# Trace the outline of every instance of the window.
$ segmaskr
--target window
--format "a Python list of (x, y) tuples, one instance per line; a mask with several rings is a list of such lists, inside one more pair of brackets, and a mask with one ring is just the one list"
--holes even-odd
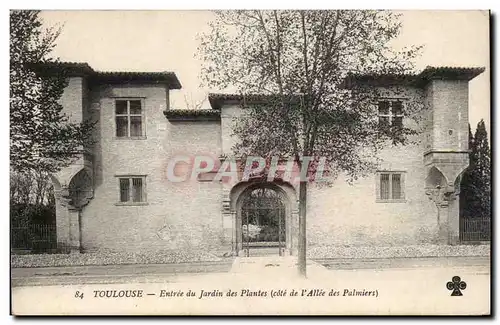
[(405, 202), (404, 185), (404, 180), (405, 172), (396, 172), (382, 171), (377, 173), (377, 202)]
[(398, 100), (396, 101), (382, 100), (384, 101), (379, 101), (378, 106), (379, 125), (386, 128), (390, 127), (403, 128), (403, 102)]
[(145, 176), (124, 176), (119, 178), (119, 202), (123, 204), (133, 204), (142, 203), (146, 202), (145, 191)]
[(121, 138), (136, 138), (144, 136), (143, 127), (143, 118), (142, 99), (119, 99), (115, 101), (116, 134), (116, 137)]

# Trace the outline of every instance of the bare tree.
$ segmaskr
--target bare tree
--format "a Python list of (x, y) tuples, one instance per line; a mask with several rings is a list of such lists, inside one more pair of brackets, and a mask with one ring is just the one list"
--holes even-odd
[[(390, 41), (397, 37), (401, 26), (397, 15), (391, 12), (366, 10), (340, 11), (218, 11), (211, 27), (211, 31), (202, 36), (199, 52), (205, 63), (202, 74), (205, 83), (213, 88), (226, 89), (233, 86), (242, 94), (264, 94), (265, 103), (245, 108), (245, 113), (236, 125), (234, 133), (240, 140), (233, 150), (239, 158), (251, 155), (292, 157), (301, 170), (317, 164), (306, 161), (302, 157), (313, 157), (312, 161), (317, 162), (320, 157), (324, 157), (331, 176), (343, 171), (353, 179), (373, 169), (377, 162), (377, 152), (388, 143), (405, 145), (409, 136), (416, 133), (417, 129), (398, 124), (380, 124), (377, 118), (377, 109), (372, 101), (382, 96), (384, 90), (377, 87), (370, 87), (354, 82), (361, 75), (376, 78), (395, 74), (403, 76), (413, 70), (413, 60), (418, 53), (418, 46), (396, 51), (390, 45)], [(306, 276), (306, 218), (307, 180), (301, 180), (299, 187), (299, 273)], [(423, 106), (416, 101), (404, 107), (405, 115), (413, 115)], [(392, 92), (404, 92), (406, 88), (393, 86)]]
[(10, 198), (12, 204), (22, 204), (26, 205), (30, 204), (37, 205), (51, 205), (51, 201), (53, 194), (53, 186), (48, 172), (29, 170), (21, 172), (11, 170), (10, 177)]
[[(204, 96), (200, 99), (196, 99), (191, 92), (183, 94), (183, 104), (178, 104), (175, 99), (171, 101), (171, 105), (174, 109), (181, 110), (198, 110), (202, 109), (203, 106), (207, 99), (207, 98), (208, 97)], [(180, 105), (184, 106), (181, 108), (178, 106)]]

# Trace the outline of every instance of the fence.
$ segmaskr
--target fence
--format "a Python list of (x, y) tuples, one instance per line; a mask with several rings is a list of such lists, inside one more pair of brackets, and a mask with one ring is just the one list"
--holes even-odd
[(39, 224), (32, 224), (28, 225), (24, 225), (20, 226), (16, 225), (11, 227), (11, 250), (18, 250), (34, 252), (51, 252), (57, 248), (57, 242), (56, 227), (55, 225)]
[(460, 242), (473, 242), (490, 241), (491, 235), (491, 218), (487, 217), (486, 218), (482, 217), (473, 218), (469, 217), (460, 218)]

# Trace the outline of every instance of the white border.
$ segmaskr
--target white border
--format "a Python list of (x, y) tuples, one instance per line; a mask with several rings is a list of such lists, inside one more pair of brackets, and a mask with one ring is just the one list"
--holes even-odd
[[(1, 17), (2, 43), (5, 49), (1, 52), (3, 65), (2, 92), (4, 105), (2, 111), (4, 115), (0, 118), (1, 142), (0, 142), (3, 155), (1, 161), (3, 173), (0, 180), (2, 193), (1, 197), (4, 209), (0, 227), (4, 230), (1, 260), (5, 261), (1, 269), (2, 313), (2, 323), (14, 323), (14, 318), (6, 316), (9, 312), (10, 287), (10, 265), (6, 261), (10, 260), (9, 247), (8, 207), (9, 181), (8, 171), (9, 167), (9, 145), (8, 88), (8, 40), (9, 18), (8, 9), (88, 9), (190, 9), (240, 9), (251, 8), (274, 9), (280, 8), (307, 9), (353, 9), (366, 8), (391, 9), (493, 9), (493, 13), (498, 12), (499, 1), (491, 0), (459, 1), (448, 1), (424, 0), (412, 3), (400, 1), (379, 1), (375, 2), (354, 0), (338, 2), (327, 2), (323, 0), (317, 0), (286, 2), (280, 3), (267, 0), (254, 0), (250, 2), (224, 1), (215, 1), (207, 2), (186, 0), (178, 2), (154, 1), (143, 0), (139, 2), (117, 2), (88, 0), (84, 1), (44, 1), (43, 3), (35, 1), (6, 1), (1, 4), (6, 7)], [(114, 320), (108, 319), (80, 319), (82, 323), (102, 324), (108, 321), (123, 322), (123, 319)], [(498, 43), (498, 19), (493, 34), (495, 43)], [(497, 138), (497, 133), (492, 127), (492, 141), (495, 145)], [(24, 319), (25, 324), (39, 322), (39, 319)], [(494, 114), (493, 126), (497, 123), (498, 114)], [(498, 96), (498, 82), (496, 82), (494, 92)], [(158, 319), (160, 321), (176, 322), (178, 320), (170, 319), (163, 320)], [(500, 222), (494, 222), (497, 226), (493, 231), (497, 232)], [(425, 322), (437, 322), (442, 320), (432, 320), (426, 319)], [(266, 322), (269, 320), (255, 319), (253, 321)], [(497, 107), (496, 102), (491, 105), (493, 109)], [(497, 156), (496, 147), (493, 162)], [(72, 319), (64, 319), (64, 324)], [(498, 188), (496, 194), (493, 200), (498, 197)], [(142, 320), (132, 319), (134, 323)], [(345, 320), (332, 319), (336, 322)], [(496, 243), (499, 237), (495, 236)], [(494, 73), (496, 77), (496, 65)]]

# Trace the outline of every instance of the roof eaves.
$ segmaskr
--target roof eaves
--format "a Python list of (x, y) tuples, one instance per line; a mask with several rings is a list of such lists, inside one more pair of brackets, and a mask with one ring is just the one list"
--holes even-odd
[(370, 86), (381, 86), (383, 87), (401, 85), (413, 85), (417, 80), (417, 75), (413, 74), (378, 74), (374, 73), (372, 74), (352, 74), (346, 77), (342, 85), (340, 85), (344, 88), (349, 88), (356, 84), (362, 84)]
[(418, 74), (352, 74), (345, 78), (343, 86), (347, 88), (351, 87), (355, 84), (361, 84), (371, 86), (386, 86), (403, 85), (421, 87), (425, 86), (430, 80), (440, 79), (445, 80), (470, 80), (481, 74), (485, 69), (481, 67), (434, 67), (428, 66)]
[(452, 67), (448, 66), (438, 67), (427, 66), (419, 75), (419, 78), (425, 80), (439, 79), (454, 80), (466, 80), (468, 81), (476, 77), (485, 71), (485, 67)]
[(166, 110), (163, 112), (165, 116), (169, 121), (174, 122), (209, 121), (219, 121), (221, 116), (220, 111), (203, 109), (199, 110), (179, 109), (175, 109), (173, 110)]
[(61, 72), (68, 76), (88, 76), (94, 74), (95, 72), (87, 63), (77, 62), (69, 62), (53, 61), (48, 62), (44, 62), (36, 63), (31, 64), (31, 65), (37, 73), (46, 74), (51, 74), (57, 71)]
[(67, 62), (54, 61), (50, 62), (34, 63), (32, 65), (37, 73), (46, 74), (52, 74), (56, 71), (61, 72), (68, 76), (76, 76), (89, 77), (93, 82), (102, 83), (149, 83), (164, 84), (168, 85), (169, 89), (181, 89), (182, 86), (175, 73), (167, 71), (163, 72), (134, 72), (112, 71), (94, 71), (87, 63), (81, 62)]
[(163, 83), (168, 85), (170, 89), (181, 89), (181, 85), (175, 73), (173, 72), (131, 72), (109, 71), (97, 71), (94, 77), (97, 82), (114, 83)]
[[(247, 104), (251, 105), (260, 104), (265, 104), (270, 102), (274, 99), (280, 99), (279, 95), (267, 94), (231, 94), (211, 93), (208, 95), (210, 106), (211, 104), (212, 109), (219, 110), (222, 106), (234, 104), (239, 105), (243, 105)], [(299, 95), (288, 95), (287, 102), (291, 103), (298, 100)]]

